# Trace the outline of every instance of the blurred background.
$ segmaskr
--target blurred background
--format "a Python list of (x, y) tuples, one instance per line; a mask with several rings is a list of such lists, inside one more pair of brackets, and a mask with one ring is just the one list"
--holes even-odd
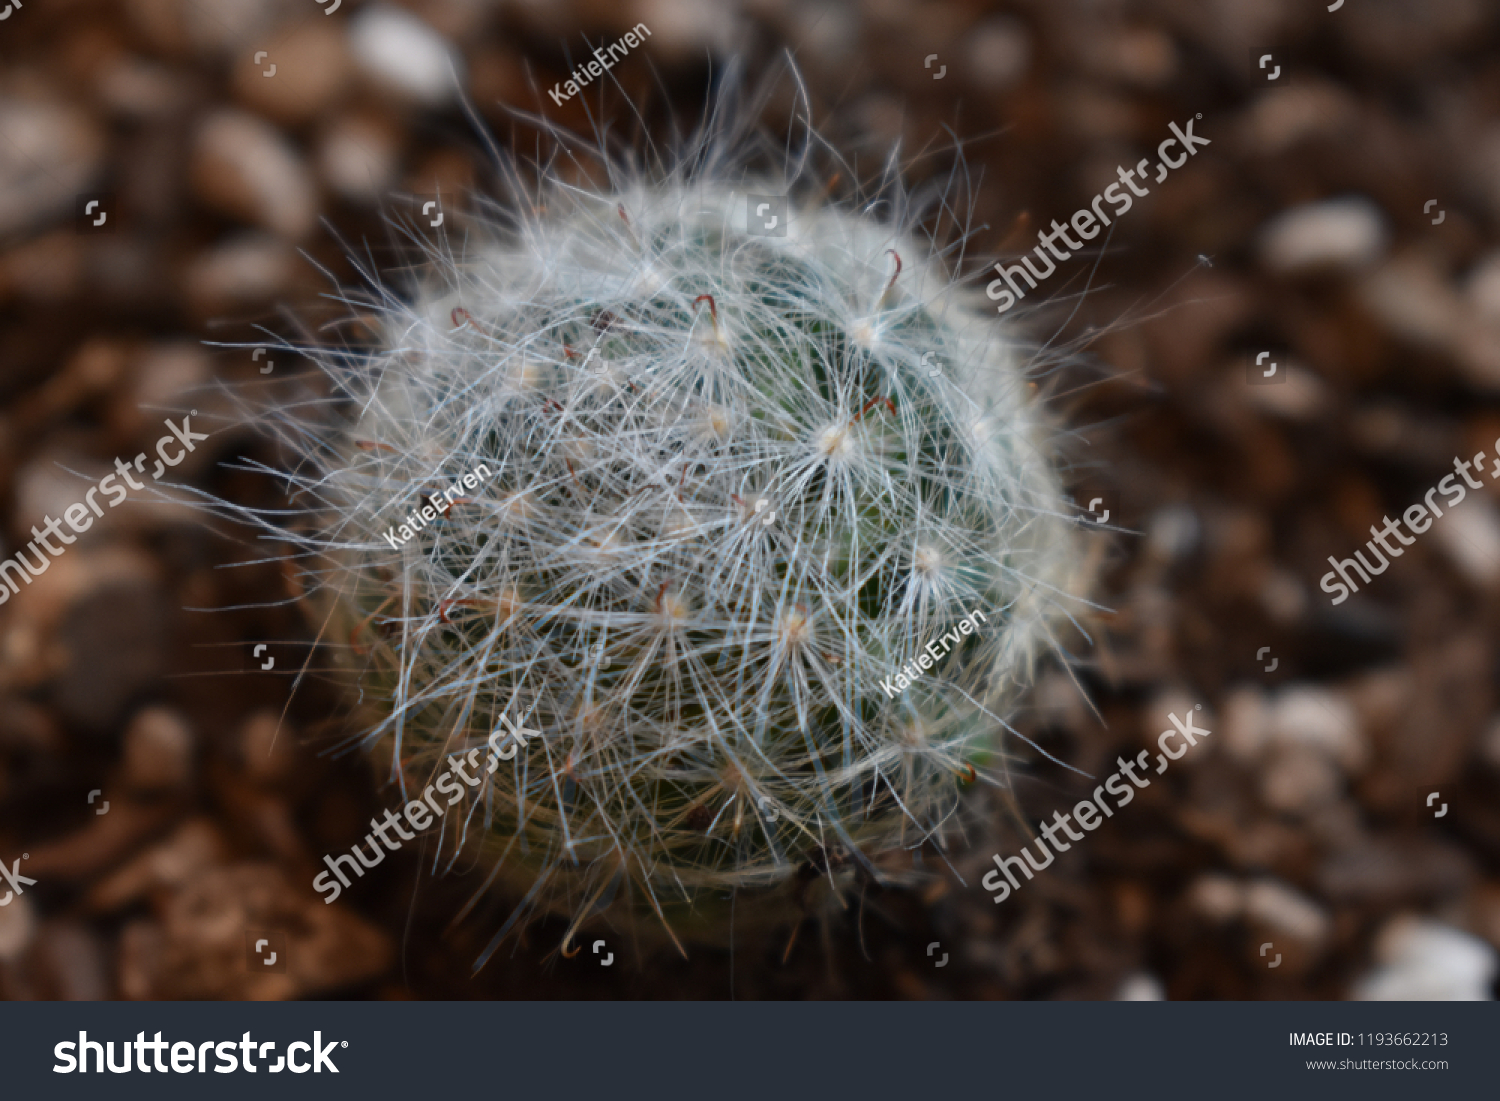
[[(818, 125), (860, 175), (876, 173), (896, 143), (913, 187), (964, 180), (970, 276), (1080, 208), (1189, 120), (1206, 145), (1011, 315), (1053, 362), (1045, 382), (1068, 425), (1073, 495), (1110, 516), (1097, 615), (1074, 673), (1049, 667), (1018, 727), (1050, 753), (1102, 778), (1197, 703), (1212, 735), (1099, 830), (999, 907), (976, 885), (991, 863), (1094, 785), (1026, 750), (1009, 800), (976, 793), (993, 824), (927, 893), (874, 892), (844, 922), (677, 956), (557, 957), (562, 925), (544, 922), (474, 976), (473, 963), (516, 900), (488, 899), (454, 922), (482, 875), (430, 876), (412, 851), (397, 854), (330, 907), (308, 887), (322, 854), (347, 848), (388, 800), (365, 760), (329, 755), (347, 708), (326, 685), (291, 683), (312, 634), (295, 606), (297, 579), (265, 548), (187, 508), (134, 492), (0, 609), (0, 861), (36, 881), (0, 909), (0, 998), (1199, 998), (1494, 997), (1500, 926), (1500, 719), (1494, 693), (1500, 620), (1500, 510), (1491, 476), (1367, 586), (1335, 607), (1318, 585), (1330, 554), (1344, 558), (1500, 433), (1500, 11), (1485, 0), (1041, 0), (1011, 3), (802, 0), (7, 0), (0, 17), (0, 552), (9, 557), (122, 459), (153, 450), (168, 414), (192, 407), (221, 427), (176, 470), (177, 479), (223, 498), (274, 507), (275, 485), (225, 464), (278, 458), (210, 385), (288, 386), (298, 364), (210, 345), (315, 328), (353, 249), (378, 265), (397, 254), (383, 211), (415, 224), (423, 201), (487, 190), (493, 164), (450, 76), (501, 146), (534, 154), (532, 111), (568, 128), (690, 128), (731, 57), (756, 75), (795, 55)], [(613, 71), (620, 85), (556, 104), (547, 93), (589, 52), (643, 21), (652, 34)], [(784, 133), (790, 93), (767, 97), (767, 128)], [(282, 951), (270, 968), (254, 943)]]

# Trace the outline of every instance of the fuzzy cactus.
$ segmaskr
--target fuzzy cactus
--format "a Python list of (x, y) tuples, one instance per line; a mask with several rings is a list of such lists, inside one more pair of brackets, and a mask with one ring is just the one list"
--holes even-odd
[(458, 755), (486, 746), (505, 715), (540, 733), (490, 771), (427, 839), (435, 870), (476, 864), (525, 899), (513, 918), (559, 911), (577, 925), (603, 911), (646, 917), (675, 936), (721, 925), (731, 900), (802, 897), (808, 882), (864, 874), (886, 883), (911, 874), (911, 849), (947, 845), (965, 787), (978, 778), (995, 784), (1005, 722), (1080, 586), (1080, 557), (1049, 428), (1023, 355), (982, 295), (954, 281), (936, 250), (905, 226), (823, 201), (788, 200), (783, 236), (763, 234), (748, 196), (785, 192), (786, 184), (669, 174), (600, 191), (552, 180), (506, 230), (470, 233), (460, 255), (438, 253), (411, 295), (378, 294), (362, 314), (379, 332), (373, 351), (320, 357), (356, 411), (344, 424), (302, 436), (297, 500), (316, 503), (317, 531), (296, 537), (328, 566), (312, 573), (329, 603), (329, 631), (374, 713), (366, 737), (387, 751), (394, 791), (412, 799)]

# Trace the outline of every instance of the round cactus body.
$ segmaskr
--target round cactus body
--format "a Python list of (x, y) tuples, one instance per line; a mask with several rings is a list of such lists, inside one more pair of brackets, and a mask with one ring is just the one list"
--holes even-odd
[(413, 799), (460, 760), (479, 780), (433, 830), (440, 852), (476, 856), (535, 911), (561, 910), (578, 922), (617, 902), (672, 929), (712, 925), (726, 898), (746, 899), (836, 866), (884, 877), (892, 855), (943, 842), (967, 781), (984, 775), (1036, 655), (1048, 647), (1080, 566), (1043, 414), (1015, 346), (979, 294), (955, 284), (923, 242), (874, 218), (825, 206), (788, 209), (781, 236), (766, 233), (747, 196), (774, 188), (667, 184), (597, 194), (556, 186), (538, 214), (432, 271), (409, 303), (383, 298), (378, 349), (340, 379), (359, 409), (351, 429), (326, 448), (317, 485), (338, 524), (317, 539), (340, 575), (329, 585), (360, 672), (362, 697), (382, 709), (369, 737), (386, 745), (401, 798)]

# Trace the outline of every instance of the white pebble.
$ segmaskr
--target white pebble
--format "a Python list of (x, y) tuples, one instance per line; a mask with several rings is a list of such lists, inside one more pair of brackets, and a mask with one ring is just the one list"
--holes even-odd
[(1222, 924), (1238, 918), (1244, 912), (1246, 893), (1244, 887), (1230, 876), (1209, 872), (1199, 877), (1189, 889), (1188, 900), (1193, 909), (1214, 923)]
[(1303, 142), (1324, 140), (1357, 122), (1360, 105), (1354, 96), (1333, 83), (1309, 80), (1301, 83), (1265, 90), (1247, 111), (1242, 131), (1246, 144), (1258, 156), (1276, 156)]
[(1375, 953), (1379, 966), (1356, 984), (1353, 997), (1360, 1000), (1401, 1001), (1491, 1001), (1490, 986), (1497, 972), (1496, 950), (1480, 938), (1430, 920), (1403, 914), (1385, 927), (1376, 941)]
[(1260, 254), (1267, 267), (1276, 272), (1288, 273), (1317, 268), (1332, 267), (1354, 270), (1366, 267), (1378, 260), (1385, 250), (1388, 236), (1382, 212), (1367, 198), (1351, 197), (1304, 205), (1279, 215), (1261, 230)]
[(1244, 391), (1250, 400), (1267, 412), (1290, 421), (1306, 421), (1315, 417), (1327, 406), (1327, 389), (1318, 375), (1295, 363), (1285, 362), (1279, 365), (1285, 373), (1280, 384), (1247, 386)]
[(968, 70), (975, 84), (991, 92), (1004, 91), (1020, 83), (1025, 77), (1031, 58), (1031, 38), (1024, 24), (1013, 18), (1003, 16), (984, 21), (969, 34), (966, 56)]
[(1471, 492), (1457, 508), (1450, 509), (1434, 525), (1439, 535), (1439, 542), (1451, 560), (1468, 581), (1477, 587), (1487, 589), (1495, 587), (1500, 580), (1500, 512), (1489, 499)]
[(96, 174), (103, 154), (103, 137), (89, 116), (64, 104), (30, 99), (0, 97), (0, 192), (0, 238), (71, 210), (77, 193), (84, 191)]
[(205, 313), (213, 313), (245, 304), (272, 298), (285, 289), (295, 276), (298, 260), (295, 250), (280, 239), (264, 234), (254, 233), (237, 236), (197, 256), (185, 271), (186, 291), (195, 307)]
[(1146, 536), (1146, 550), (1154, 558), (1166, 563), (1177, 562), (1191, 555), (1200, 545), (1203, 533), (1201, 521), (1192, 506), (1185, 504), (1165, 506), (1153, 513), (1149, 521)]
[(709, 52), (720, 53), (732, 51), (734, 47), (734, 6), (715, 0), (643, 0), (638, 9), (638, 17), (651, 34), (636, 34), (657, 51), (670, 58), (683, 60)]
[(1166, 1001), (1166, 992), (1164, 986), (1155, 976), (1142, 972), (1138, 972), (1127, 977), (1122, 983), (1115, 996), (1116, 1001)]
[(1385, 263), (1362, 282), (1358, 293), (1362, 303), (1392, 334), (1425, 348), (1451, 351), (1463, 329), (1467, 314), (1464, 304), (1432, 257), (1420, 252), (1411, 252)]
[(1323, 688), (1293, 685), (1282, 690), (1271, 702), (1267, 723), (1269, 740), (1290, 746), (1303, 746), (1319, 751), (1350, 772), (1358, 772), (1368, 760), (1368, 748), (1360, 732), (1357, 712), (1351, 703), (1341, 695)]
[(1261, 796), (1269, 807), (1287, 814), (1308, 814), (1318, 809), (1326, 807), (1338, 798), (1342, 786), (1338, 771), (1328, 759), (1319, 752), (1306, 748), (1281, 748), (1272, 755), (1261, 776)]
[(440, 107), (451, 99), (462, 78), (461, 62), (442, 37), (418, 18), (400, 9), (384, 4), (376, 4), (361, 10), (351, 22), (350, 47), (357, 63), (376, 83), (397, 94), (426, 107)]
[(1322, 946), (1331, 932), (1332, 921), (1325, 911), (1314, 902), (1279, 881), (1264, 879), (1250, 884), (1245, 894), (1245, 911), (1248, 918), (1259, 921), (1314, 950)]
[(399, 137), (379, 119), (355, 115), (337, 119), (323, 136), (318, 148), (317, 165), (322, 178), (330, 188), (345, 198), (358, 203), (377, 203), (391, 188), (395, 181), (399, 155)]
[(193, 183), (201, 199), (221, 212), (261, 225), (286, 238), (300, 238), (314, 227), (317, 215), (316, 187), (296, 151), (274, 127), (258, 117), (237, 110), (221, 110), (210, 115), (198, 133), (192, 168)]

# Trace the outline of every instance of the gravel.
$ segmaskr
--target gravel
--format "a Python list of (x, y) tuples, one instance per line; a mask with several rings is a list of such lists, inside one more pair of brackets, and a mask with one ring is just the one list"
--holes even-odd
[[(993, 763), (1010, 789), (966, 788), (963, 845), (917, 855), (940, 878), (926, 895), (871, 887), (829, 924), (740, 937), (734, 954), (694, 945), (682, 966), (623, 950), (617, 968), (551, 956), (567, 927), (543, 920), (475, 977), (471, 967), (517, 899), (488, 896), (457, 923), (488, 869), (435, 872), (417, 851), (399, 853), (331, 907), (309, 888), (323, 854), (348, 848), (392, 797), (380, 764), (332, 752), (359, 724), (315, 662), (292, 687), (322, 623), (295, 605), (300, 584), (273, 544), (143, 491), (99, 522), (0, 609), (0, 856), (24, 853), (38, 888), (0, 908), (0, 997), (422, 997), (985, 998), (1491, 996), (1500, 925), (1500, 737), (1493, 683), (1500, 638), (1500, 524), (1493, 487), (1473, 493), (1374, 583), (1338, 607), (1317, 586), (1328, 565), (1500, 434), (1500, 132), (1492, 102), (1500, 16), (1482, 0), (1362, 0), (1333, 15), (1289, 0), (1152, 0), (1117, 16), (1083, 0), (1016, 6), (1001, 15), (946, 0), (926, 4), (665, 0), (625, 5), (345, 2), (333, 17), (311, 0), (74, 0), (65, 15), (7, 21), (0, 93), (0, 553), (8, 555), (123, 458), (151, 448), (166, 412), (195, 408), (223, 431), (175, 472), (191, 490), (282, 509), (279, 485), (241, 467), (284, 460), (233, 403), (250, 392), (309, 407), (328, 400), (291, 354), (250, 357), (273, 333), (359, 343), (323, 294), (361, 282), (352, 260), (401, 273), (418, 250), (380, 217), (441, 190), (456, 250), (473, 241), (472, 195), (509, 195), (459, 93), (512, 164), (550, 154), (534, 115), (588, 133), (598, 121), (622, 150), (644, 129), (659, 142), (701, 117), (703, 89), (741, 55), (752, 83), (793, 48), (816, 120), (841, 161), (812, 186), (844, 200), (895, 160), (946, 246), (953, 218), (973, 234), (950, 259), (965, 278), (1085, 205), (1188, 118), (1213, 143), (1139, 201), (1012, 316), (1042, 348), (1037, 387), (1054, 394), (1076, 502), (1106, 501), (1110, 530), (1089, 532), (1104, 578), (1067, 647), (1077, 665), (1038, 667), (1036, 692), (1012, 725), (1045, 752), (1102, 779), (1197, 703), (1213, 735), (1002, 907), (975, 886), (994, 852), (1016, 852), (1034, 825), (1095, 787), (1015, 738)], [(555, 106), (547, 94), (584, 52), (644, 20), (653, 34), (586, 95)], [(258, 924), (286, 932), (286, 973), (259, 973), (246, 962)], [(1291, 84), (1261, 86), (1246, 43), (1286, 43)], [(772, 138), (801, 107), (785, 81), (763, 97)], [(1249, 386), (1247, 368), (1265, 350), (1286, 368), (1274, 384)], [(75, 222), (81, 196), (112, 203), (106, 227)], [(601, 168), (577, 147), (552, 163), (579, 180)], [(923, 952), (937, 939), (954, 958), (939, 972)]]

